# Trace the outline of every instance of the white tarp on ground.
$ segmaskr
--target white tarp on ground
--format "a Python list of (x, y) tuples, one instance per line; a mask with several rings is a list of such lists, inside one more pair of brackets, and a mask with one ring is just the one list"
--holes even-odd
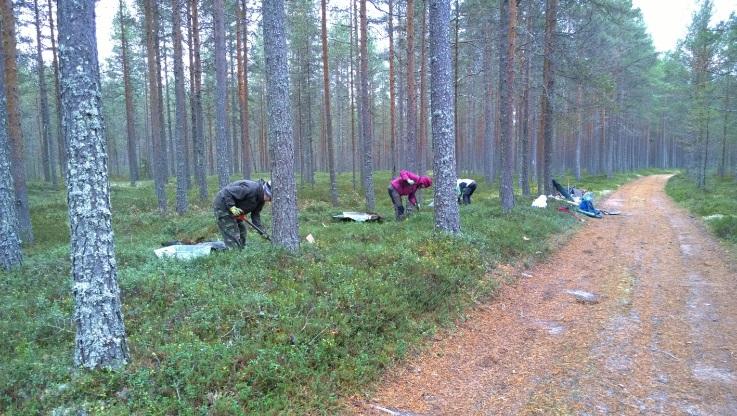
[(213, 242), (206, 242), (190, 245), (179, 244), (171, 245), (154, 250), (155, 255), (159, 258), (174, 258), (180, 260), (188, 260), (209, 255), (212, 251), (225, 250), (226, 248), (225, 244), (221, 241), (215, 241)]
[(340, 220), (349, 221), (363, 222), (372, 221), (379, 221), (382, 217), (377, 214), (372, 213), (358, 212), (344, 212), (332, 216), (332, 218)]

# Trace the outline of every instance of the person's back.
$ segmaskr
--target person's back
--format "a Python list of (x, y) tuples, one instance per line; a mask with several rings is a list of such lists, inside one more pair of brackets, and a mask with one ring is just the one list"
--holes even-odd
[(471, 195), (475, 192), (477, 185), (476, 181), (467, 177), (462, 179), (457, 179), (456, 188), (458, 203), (469, 204), (471, 203)]
[(266, 202), (271, 200), (271, 187), (270, 182), (245, 180), (241, 180), (231, 183), (222, 188), (216, 195), (213, 202), (214, 213), (226, 246), (230, 248), (242, 248), (246, 240), (246, 228), (244, 224), (246, 214), (250, 213), (253, 224), (258, 228), (262, 228), (260, 213)]

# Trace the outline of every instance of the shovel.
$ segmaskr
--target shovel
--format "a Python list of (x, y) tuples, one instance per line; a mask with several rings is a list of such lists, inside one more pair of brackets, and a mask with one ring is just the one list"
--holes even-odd
[(251, 227), (261, 236), (266, 240), (271, 242), (270, 237), (263, 229), (262, 229), (258, 227), (248, 220), (245, 215), (242, 215), (235, 218), (240, 221), (244, 221), (246, 223)]

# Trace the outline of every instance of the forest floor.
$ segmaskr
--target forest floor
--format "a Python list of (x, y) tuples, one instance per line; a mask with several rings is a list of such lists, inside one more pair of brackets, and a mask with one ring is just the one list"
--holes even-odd
[[(737, 264), (733, 250), (710, 235), (701, 223), (673, 202), (663, 191), (668, 175), (655, 175), (638, 179), (622, 187), (598, 204), (600, 208), (622, 211), (622, 215), (589, 221), (550, 259), (527, 270), (508, 269), (509, 277), (514, 280), (487, 303), (476, 307), (458, 330), (448, 335), (436, 337), (432, 346), (387, 374), (371, 399), (355, 398), (349, 413), (384, 415), (555, 414), (619, 414), (718, 415), (737, 414), (737, 297)], [(569, 291), (588, 291), (599, 296), (595, 303), (581, 303)]]

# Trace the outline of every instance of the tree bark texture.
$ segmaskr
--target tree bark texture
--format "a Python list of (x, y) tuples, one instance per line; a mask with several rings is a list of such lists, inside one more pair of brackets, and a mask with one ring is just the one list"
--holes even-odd
[(389, 8), (388, 23), (389, 51), (389, 77), (390, 121), (390, 129), (391, 167), (392, 176), (395, 176), (397, 172), (397, 166), (396, 129), (396, 118), (395, 77), (394, 24), (394, 8), (393, 0), (388, 0), (388, 10)]
[(430, 0), (429, 5), (430, 34), (429, 36), (431, 84), (431, 104), (433, 148), (434, 194), (435, 224), (436, 229), (451, 233), (458, 233), (460, 229), (459, 206), (456, 199), (455, 189), (456, 181), (454, 108), (453, 99), (450, 42), (450, 5), (449, 0)]
[(145, 0), (144, 12), (145, 16), (146, 44), (148, 65), (149, 101), (150, 130), (153, 152), (151, 167), (154, 180), (154, 187), (157, 198), (159, 210), (164, 213), (167, 209), (167, 199), (165, 190), (166, 174), (166, 158), (162, 146), (165, 139), (162, 133), (160, 99), (158, 94), (162, 91), (159, 87), (160, 77), (156, 44), (158, 43), (158, 13), (156, 0)]
[(332, 125), (331, 106), (330, 85), (328, 61), (327, 18), (327, 0), (321, 0), (321, 6), (322, 20), (321, 24), (322, 36), (323, 83), (324, 89), (325, 126), (328, 154), (328, 167), (330, 179), (330, 186), (331, 202), (334, 207), (338, 206), (338, 198), (335, 162), (335, 154)]
[(291, 252), (296, 252), (299, 247), (296, 188), (294, 166), (294, 150), (292, 124), (292, 117), (289, 105), (289, 77), (287, 55), (285, 17), (283, 0), (264, 0), (262, 4), (263, 16), (264, 51), (266, 63), (266, 78), (269, 137), (272, 155), (273, 217), (273, 242)]
[(240, 114), (242, 157), (242, 174), (245, 179), (249, 179), (253, 170), (251, 162), (252, 158), (249, 131), (248, 83), (248, 22), (247, 5), (246, 0), (238, 0), (238, 21), (236, 25), (237, 29), (236, 37), (237, 36), (238, 86), (239, 96)]
[(31, 224), (26, 177), (23, 139), (21, 125), (20, 102), (18, 87), (18, 75), (16, 62), (17, 48), (15, 30), (15, 19), (12, 0), (0, 0), (0, 16), (2, 27), (2, 39), (4, 52), (5, 82), (5, 92), (7, 107), (7, 114), (8, 132), (10, 140), (11, 168), (15, 190), (15, 201), (19, 227), (19, 235), (24, 243), (33, 243), (34, 238)]
[(61, 113), (58, 109), (61, 108), (60, 99), (59, 76), (59, 70), (58, 65), (54, 16), (52, 9), (52, 0), (48, 0), (48, 16), (50, 28), (50, 34), (52, 58), (52, 62), (54, 74), (54, 92), (56, 105), (57, 109), (56, 113), (57, 132), (58, 160), (60, 167), (62, 181), (66, 176), (66, 168), (67, 162), (66, 157), (66, 146), (63, 140), (61, 122)]
[(69, 145), (68, 175), (67, 180), (71, 243), (71, 260), (75, 303), (74, 320), (77, 328), (74, 357), (75, 365), (88, 368), (117, 368), (127, 364), (129, 357), (117, 282), (107, 168), (105, 130), (101, 106), (101, 93), (97, 55), (96, 37), (89, 35), (95, 32), (94, 0), (61, 1), (58, 10), (62, 104), (64, 138)]
[(126, 17), (123, 12), (124, 8), (123, 0), (120, 0), (119, 5), (120, 15), (119, 13), (121, 37), (121, 60), (123, 75), (126, 112), (126, 126), (130, 182), (133, 187), (139, 179), (139, 174), (137, 150), (137, 137), (135, 125), (135, 115), (132, 86), (130, 78), (130, 71), (128, 57), (129, 48), (127, 38), (127, 29), (125, 25)]
[(174, 140), (176, 148), (176, 159), (177, 165), (176, 174), (177, 178), (176, 189), (176, 210), (179, 215), (183, 214), (187, 211), (188, 207), (187, 193), (188, 183), (185, 153), (185, 143), (184, 131), (186, 127), (186, 99), (185, 94), (182, 37), (181, 24), (182, 0), (172, 0), (172, 20), (174, 59), (175, 99), (175, 117)]
[(45, 72), (45, 66), (43, 60), (43, 45), (42, 40), (40, 12), (38, 0), (34, 0), (34, 9), (36, 33), (36, 58), (39, 93), (39, 107), (41, 118), (42, 153), (43, 168), (46, 182), (50, 181), (55, 188), (57, 186), (56, 161), (50, 135), (50, 120)]
[(370, 114), (369, 86), (368, 81), (369, 76), (368, 69), (368, 38), (366, 4), (366, 0), (360, 0), (360, 88), (361, 102), (360, 109), (361, 121), (360, 125), (362, 146), (363, 146), (363, 186), (365, 194), (367, 211), (375, 211), (375, 197), (373, 181), (373, 140), (372, 125)]
[(407, 169), (416, 172), (418, 171), (418, 166), (417, 121), (417, 99), (415, 66), (414, 35), (414, 0), (407, 0), (406, 46), (407, 80), (407, 110), (406, 119), (407, 123), (406, 130), (406, 147)]
[(558, 0), (546, 0), (546, 11), (545, 15), (546, 19), (544, 41), (543, 85), (541, 97), (541, 113), (543, 128), (543, 188), (546, 195), (552, 193), (552, 178), (553, 148), (553, 117), (554, 113), (552, 99), (554, 91), (553, 54), (555, 50), (554, 42), (556, 33), (557, 19), (557, 6)]
[(228, 184), (230, 175), (229, 170), (228, 139), (226, 130), (227, 118), (226, 108), (227, 94), (227, 81), (226, 76), (227, 64), (225, 54), (226, 49), (225, 38), (224, 5), (224, 0), (214, 0), (213, 7), (214, 40), (215, 58), (215, 69), (216, 81), (215, 90), (216, 133), (217, 155), (217, 165), (218, 183), (221, 188)]
[(500, 98), (500, 138), (501, 166), (500, 197), (503, 212), (510, 212), (514, 206), (513, 171), (514, 164), (513, 141), (513, 120), (514, 116), (513, 109), (514, 69), (514, 57), (516, 32), (517, 0), (500, 0), (500, 15), (501, 19), (500, 30), (500, 86), (499, 90)]
[(190, 0), (191, 10), (191, 15), (192, 37), (191, 44), (193, 49), (194, 65), (194, 90), (192, 94), (193, 105), (192, 104), (195, 121), (193, 131), (193, 146), (195, 179), (198, 185), (200, 200), (205, 201), (208, 196), (208, 192), (206, 178), (206, 150), (204, 132), (204, 118), (202, 102), (202, 68), (200, 54), (200, 43), (198, 0)]
[[(11, 157), (7, 124), (8, 115), (5, 94), (4, 60), (5, 56), (4, 45), (0, 41), (0, 269), (8, 271), (22, 265), (22, 254), (20, 240), (18, 234), (18, 219), (16, 210), (13, 180), (11, 169)], [(0, 21), (0, 25), (4, 22)]]

